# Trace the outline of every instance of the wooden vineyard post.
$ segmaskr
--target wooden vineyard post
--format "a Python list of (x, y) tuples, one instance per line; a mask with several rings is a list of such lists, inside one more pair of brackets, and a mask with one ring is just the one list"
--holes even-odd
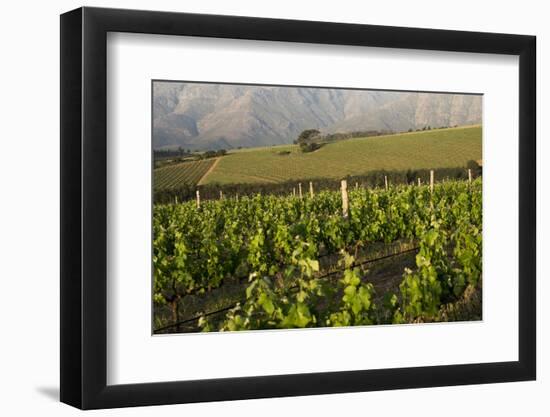
[(434, 184), (434, 171), (432, 170), (430, 170), (430, 192), (433, 192)]
[(196, 200), (197, 208), (200, 208), (200, 193), (198, 189), (196, 192)]
[(313, 186), (313, 185), (311, 181), (309, 183), (309, 188), (310, 196), (312, 199), (314, 195)]
[(358, 189), (358, 184), (359, 183), (355, 182), (355, 189)]
[(176, 195), (175, 197), (175, 203), (177, 206), (178, 203), (178, 199)]
[(468, 180), (470, 184), (472, 181), (472, 174), (471, 169), (468, 169)]
[(298, 184), (299, 192), (299, 198), (302, 199), (302, 184), (300, 183)]
[(421, 179), (420, 178), (416, 179), (418, 180), (418, 185), (420, 188), (421, 184)]
[(347, 189), (347, 181), (342, 179), (341, 184), (342, 203), (342, 207), (343, 217), (346, 218), (348, 217), (348, 209), (349, 205)]
[(239, 195), (237, 192), (235, 197), (236, 201), (239, 201)]
[(385, 186), (385, 190), (388, 191), (388, 182), (386, 174), (384, 177)]
[(219, 192), (220, 200), (224, 199), (223, 198), (223, 193), (221, 189)]
[(297, 188), (293, 187), (293, 191), (292, 194), (294, 198), (296, 195), (296, 189)]

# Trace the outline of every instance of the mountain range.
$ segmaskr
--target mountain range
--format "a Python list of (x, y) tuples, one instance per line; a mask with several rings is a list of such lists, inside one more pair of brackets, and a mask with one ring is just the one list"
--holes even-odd
[(196, 150), (265, 146), (291, 143), (303, 130), (315, 128), (327, 133), (378, 130), (404, 131), (429, 126), (434, 127), (477, 124), (482, 122), (482, 95), (404, 92), (369, 90), (218, 84), (154, 81), (153, 86), (153, 149), (182, 148)]

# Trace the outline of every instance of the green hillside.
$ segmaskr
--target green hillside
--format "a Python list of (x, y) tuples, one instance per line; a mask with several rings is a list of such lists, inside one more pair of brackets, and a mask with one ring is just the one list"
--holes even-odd
[(155, 169), (153, 181), (154, 181), (154, 189), (170, 189), (179, 187), (183, 185), (196, 185), (201, 179), (216, 162), (216, 159), (206, 159), (208, 160), (188, 161)]
[(468, 160), (482, 160), (482, 129), (480, 125), (466, 127), (434, 130), (376, 137), (350, 139), (327, 144), (317, 151), (310, 153), (302, 153), (298, 146), (292, 145), (250, 149), (232, 152), (225, 156), (200, 180), (200, 184), (261, 183), (276, 183), (304, 178), (339, 178), (349, 175), (360, 175), (379, 170), (399, 170), (456, 167), (465, 166)]

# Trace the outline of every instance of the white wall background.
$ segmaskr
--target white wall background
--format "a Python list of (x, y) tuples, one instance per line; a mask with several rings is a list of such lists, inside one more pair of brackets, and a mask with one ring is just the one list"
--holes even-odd
[[(78, 411), (58, 402), (59, 292), (59, 14), (82, 5), (78, 1), (61, 0), (54, 3), (33, 1), (5, 3), (2, 8), (1, 35), (1, 64), (0, 117), (2, 121), (0, 153), (0, 254), (0, 309), (2, 340), (0, 344), (0, 410), (2, 415), (76, 415)], [(550, 210), (550, 196), (546, 185), (550, 179), (550, 168), (541, 164), (550, 157), (550, 146), (541, 139), (550, 132), (548, 121), (543, 119), (545, 106), (550, 96), (549, 84), (542, 75), (548, 67), (550, 31), (543, 2), (534, 0), (486, 2), (464, 0), (457, 2), (395, 0), (390, 2), (356, 2), (349, 0), (333, 2), (282, 0), (267, 2), (248, 0), (209, 0), (195, 1), (157, 0), (89, 1), (85, 5), (176, 11), (334, 21), (388, 25), (533, 34), (538, 36), (538, 219), (539, 240), (538, 291), (538, 378), (536, 382), (275, 399), (99, 411), (93, 415), (164, 416), (185, 414), (196, 416), (222, 415), (226, 417), (308, 413), (320, 416), (354, 412), (364, 414), (421, 416), (510, 415), (547, 415), (550, 411), (547, 394), (550, 390), (550, 366), (547, 357), (550, 341), (550, 306), (543, 298), (550, 290), (544, 260), (550, 249), (550, 220), (541, 214)]]

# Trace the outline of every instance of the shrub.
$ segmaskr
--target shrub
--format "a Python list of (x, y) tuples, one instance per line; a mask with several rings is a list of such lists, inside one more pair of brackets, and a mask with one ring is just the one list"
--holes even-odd
[(312, 152), (322, 147), (322, 145), (318, 143), (314, 142), (310, 142), (312, 143), (304, 143), (300, 144), (300, 148), (302, 152), (306, 153), (308, 152)]

